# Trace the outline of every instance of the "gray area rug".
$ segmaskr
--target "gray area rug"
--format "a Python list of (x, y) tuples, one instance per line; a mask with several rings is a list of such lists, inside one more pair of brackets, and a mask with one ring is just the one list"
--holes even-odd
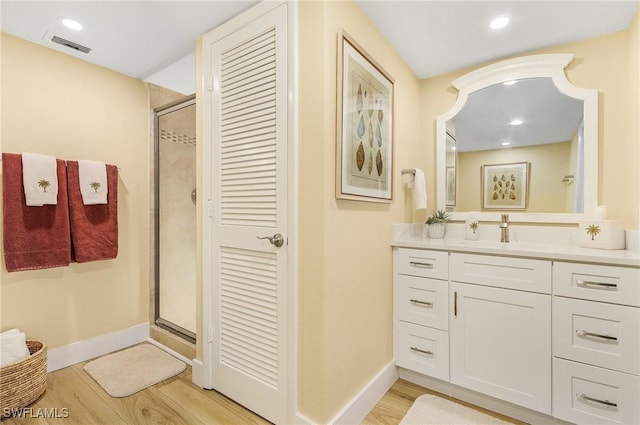
[(435, 395), (426, 394), (417, 398), (414, 403), (400, 423), (400, 425), (506, 425), (511, 425), (511, 422), (506, 422), (492, 416)]
[(178, 374), (185, 370), (186, 364), (160, 349), (150, 344), (140, 344), (124, 350), (103, 356), (86, 364), (83, 369), (112, 397), (124, 397), (128, 396)]

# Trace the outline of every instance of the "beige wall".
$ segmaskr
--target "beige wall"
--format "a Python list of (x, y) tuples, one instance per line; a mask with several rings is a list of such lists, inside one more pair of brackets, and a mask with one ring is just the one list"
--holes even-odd
[(625, 157), (626, 161), (624, 165), (627, 170), (629, 180), (636, 184), (624, 193), (628, 196), (626, 204), (627, 210), (625, 215), (630, 217), (629, 227), (635, 229), (640, 229), (640, 188), (638, 187), (640, 181), (640, 76), (640, 10), (639, 8), (628, 30), (628, 51), (627, 98), (628, 104), (627, 109), (628, 131), (626, 143), (624, 148), (627, 153)]
[[(583, 41), (556, 46), (522, 54), (555, 53), (572, 53), (576, 57), (566, 70), (567, 78), (577, 87), (594, 88), (599, 91), (599, 188), (598, 203), (607, 206), (608, 218), (623, 220), (628, 229), (638, 230), (640, 181), (638, 171), (639, 148), (638, 121), (638, 99), (640, 95), (638, 87), (638, 13), (628, 30)], [(437, 116), (448, 111), (455, 101), (457, 95), (450, 81), (481, 66), (477, 66), (422, 81), (424, 137), (423, 142), (428, 149), (435, 153), (435, 124)], [(429, 184), (433, 185), (435, 181), (435, 157), (431, 157), (428, 166), (432, 180)]]
[(458, 154), (457, 182), (457, 203), (454, 211), (482, 211), (482, 187), (481, 166), (491, 164), (501, 164), (523, 162), (530, 162), (529, 191), (526, 212), (565, 212), (567, 193), (574, 186), (568, 186), (561, 181), (564, 176), (571, 173), (569, 160), (570, 152), (570, 142), (548, 144), (505, 149), (462, 152)]
[(149, 124), (148, 91), (145, 83), (8, 35), (2, 34), (1, 68), (2, 106), (1, 151), (6, 152), (32, 152), (52, 155), (62, 159), (84, 159), (101, 160), (121, 167), (119, 178), (119, 253), (117, 259), (43, 270), (8, 273), (3, 265), (1, 274), (1, 329), (20, 327), (31, 338), (41, 339), (53, 348), (147, 322), (149, 309), (149, 246), (148, 241), (149, 211)]
[[(391, 224), (413, 220), (400, 177), (400, 168), (427, 165), (413, 160), (424, 156), (420, 142), (420, 90), (419, 81), (361, 11), (354, 2), (304, 2), (299, 3), (300, 53), (300, 135), (299, 158), (300, 179), (299, 348), (298, 361), (299, 411), (319, 423), (326, 423), (374, 377), (392, 358), (392, 289)], [(336, 106), (336, 71), (337, 35), (342, 27), (395, 79), (395, 116), (394, 200), (393, 204), (379, 204), (335, 199)]]

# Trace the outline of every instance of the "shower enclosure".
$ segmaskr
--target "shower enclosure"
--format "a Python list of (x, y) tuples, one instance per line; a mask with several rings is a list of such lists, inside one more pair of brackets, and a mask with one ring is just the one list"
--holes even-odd
[(155, 114), (155, 212), (154, 216), (155, 238), (155, 324), (190, 341), (195, 343), (196, 321), (195, 311), (196, 303), (196, 182), (195, 94), (154, 110)]

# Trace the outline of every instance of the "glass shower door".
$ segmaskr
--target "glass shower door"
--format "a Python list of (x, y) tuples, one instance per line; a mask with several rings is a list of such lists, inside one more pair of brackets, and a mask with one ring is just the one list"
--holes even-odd
[(156, 149), (155, 154), (155, 324), (161, 327), (194, 342), (196, 329), (196, 188), (196, 180), (195, 95), (162, 107), (155, 110)]

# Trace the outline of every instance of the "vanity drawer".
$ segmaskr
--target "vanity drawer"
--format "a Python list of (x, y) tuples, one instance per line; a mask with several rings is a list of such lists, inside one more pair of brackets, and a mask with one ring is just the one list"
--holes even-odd
[(633, 374), (640, 375), (640, 309), (632, 307), (557, 297), (553, 297), (553, 347), (554, 355), (560, 357)]
[(450, 259), (450, 279), (454, 281), (527, 291), (549, 294), (551, 293), (551, 262), (543, 260), (477, 255), (470, 254), (452, 253)]
[(400, 275), (398, 278), (398, 318), (403, 321), (410, 322), (415, 324), (437, 328), (443, 330), (448, 330), (448, 285), (447, 281), (415, 277), (413, 276)]
[(640, 424), (640, 377), (636, 376), (570, 361), (554, 358), (553, 363), (553, 416), (557, 418), (578, 424)]
[(555, 262), (553, 268), (554, 294), (597, 301), (636, 306), (640, 306), (640, 269), (623, 267), (573, 263), (565, 262)]
[(398, 327), (399, 334), (398, 343), (398, 357), (396, 362), (398, 366), (443, 380), (449, 381), (449, 348), (448, 333), (444, 331), (404, 322), (399, 322)]
[(399, 273), (401, 274), (445, 280), (448, 279), (448, 252), (423, 250), (415, 249), (402, 248), (398, 250), (398, 261)]

